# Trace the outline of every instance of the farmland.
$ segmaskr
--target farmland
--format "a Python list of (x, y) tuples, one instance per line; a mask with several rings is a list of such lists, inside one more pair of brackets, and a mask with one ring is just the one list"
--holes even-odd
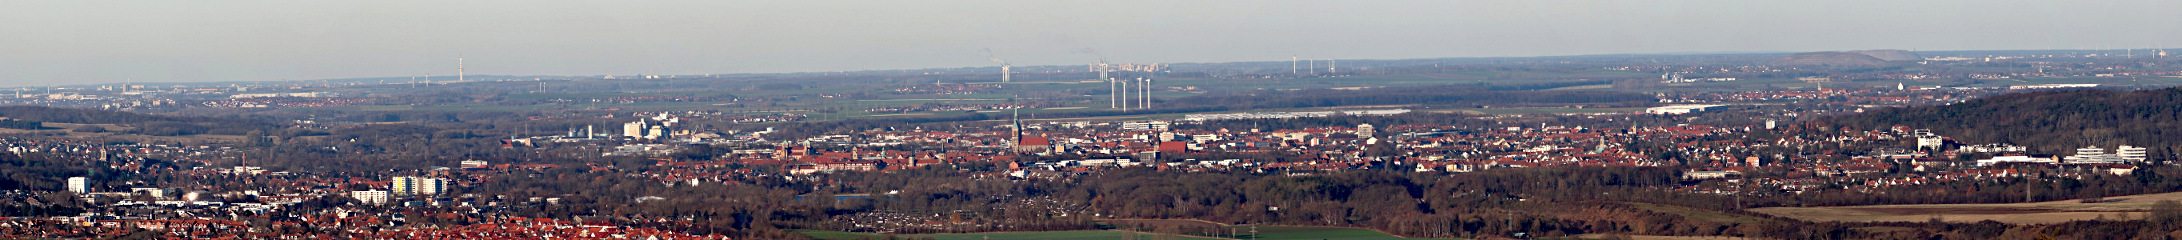
[[(1223, 239), (1217, 238), (1179, 236), (1125, 231), (1105, 230), (1078, 230), (1074, 231), (1009, 232), (975, 233), (894, 235), (898, 238), (915, 239), (926, 238), (944, 240), (973, 240), (996, 239), (1002, 240), (1017, 239), (1027, 240), (1034, 239), (1055, 239), (1059, 240), (1080, 239)], [(888, 239), (888, 235), (816, 230), (796, 230), (795, 232), (807, 235), (815, 239), (836, 240), (875, 239)]]
[[(1377, 231), (1367, 229), (1328, 227), (1224, 225), (1192, 220), (1114, 220), (1107, 223), (1132, 229), (1019, 232), (965, 233), (941, 234), (915, 234), (895, 235), (901, 238), (928, 238), (944, 240), (959, 239), (1168, 239), (1264, 239), (1268, 240), (1301, 239), (1366, 240), (1393, 239), (1429, 239), (1425, 238), (1404, 238)], [(888, 235), (818, 230), (794, 230), (794, 232), (810, 236), (815, 239), (841, 240), (864, 239), (886, 239)], [(1163, 229), (1191, 229), (1180, 233), (1158, 233), (1132, 230), (1144, 230)], [(1252, 230), (1258, 232), (1253, 236)], [(1145, 229), (1134, 229), (1140, 226)]]
[(2182, 192), (2153, 194), (2110, 197), (2101, 202), (2085, 203), (2079, 200), (2071, 200), (2025, 203), (1993, 204), (1951, 204), (1885, 205), (1829, 207), (1779, 207), (1750, 209), (1750, 211), (1815, 222), (1835, 221), (1848, 222), (1922, 222), (1936, 218), (1950, 222), (1977, 222), (1987, 220), (2017, 224), (2045, 224), (2084, 220), (2103, 219), (2120, 220), (2147, 217), (2151, 205), (2162, 200), (2182, 200)]

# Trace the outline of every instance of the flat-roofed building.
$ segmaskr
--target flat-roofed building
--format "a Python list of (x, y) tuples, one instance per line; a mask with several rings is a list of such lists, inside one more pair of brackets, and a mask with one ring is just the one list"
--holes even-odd
[(2135, 163), (2142, 163), (2148, 160), (2147, 148), (2127, 145), (2122, 145), (2116, 148), (2116, 155), (2128, 162)]
[(89, 180), (87, 177), (71, 177), (66, 180), (66, 186), (68, 191), (80, 194), (90, 193)]
[(388, 191), (380, 190), (366, 190), (362, 191), (352, 191), (349, 195), (350, 198), (356, 199), (360, 202), (373, 205), (386, 203), (390, 200), (390, 195)]
[(1646, 110), (1646, 113), (1655, 114), (1681, 114), (1724, 109), (1726, 105), (1676, 105), (1672, 106), (1653, 107)]

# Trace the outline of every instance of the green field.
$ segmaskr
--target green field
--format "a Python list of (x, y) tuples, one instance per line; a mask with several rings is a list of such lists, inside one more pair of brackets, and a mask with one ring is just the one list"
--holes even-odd
[(1749, 209), (1754, 212), (1815, 222), (1919, 222), (1930, 221), (1936, 218), (1942, 221), (1964, 223), (1991, 221), (2014, 224), (2051, 224), (2099, 219), (2124, 219), (2123, 215), (2148, 216), (2153, 205), (2162, 200), (2182, 200), (2182, 192), (2105, 197), (2111, 201), (2088, 203), (2078, 200), (2065, 200), (2023, 203), (1947, 204), (1870, 205), (1856, 206), (1810, 207), (1771, 207)]
[(1637, 112), (1642, 112), (1647, 108), (1478, 108), (1474, 109), (1464, 109), (1441, 111), (1434, 112), (1459, 112), (1477, 114), (1555, 114), (1578, 113)]
[(1272, 240), (1295, 239), (1356, 240), (1405, 239), (1431, 239), (1429, 238), (1404, 238), (1377, 231), (1365, 229), (1326, 227), (1271, 226), (1261, 226), (1256, 228), (1258, 234), (1253, 238), (1249, 232), (1251, 228), (1247, 226), (1230, 226), (1226, 228), (1234, 228), (1239, 235), (1237, 239), (1257, 239)]
[(805, 235), (814, 239), (829, 240), (845, 240), (868, 239), (884, 239), (885, 235), (864, 233), (857, 233), (837, 231), (821, 230), (797, 229), (788, 231)]
[[(1158, 234), (1113, 230), (1092, 230), (1029, 232), (963, 233), (953, 234), (925, 234), (897, 235), (902, 238), (923, 238), (927, 237), (944, 240), (974, 240), (993, 239), (997, 240), (1066, 239), (1261, 239), (1270, 240), (1293, 239), (1361, 240), (1400, 239), (1425, 239), (1423, 238), (1403, 238), (1376, 231), (1363, 229), (1327, 227), (1265, 226), (1257, 227), (1258, 236), (1250, 236), (1251, 226), (1228, 226), (1222, 229), (1233, 229), (1237, 235), (1232, 238), (1222, 237), (1188, 236), (1167, 236), (1172, 238), (1163, 238)], [(790, 230), (818, 239), (832, 240), (885, 239), (886, 235), (865, 233), (856, 233), (820, 230)]]

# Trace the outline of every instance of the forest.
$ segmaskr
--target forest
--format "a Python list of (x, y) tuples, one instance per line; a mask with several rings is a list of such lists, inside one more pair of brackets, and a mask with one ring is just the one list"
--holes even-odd
[(283, 129), (285, 126), (257, 120), (228, 118), (171, 116), (112, 111), (28, 106), (0, 106), (0, 117), (11, 118), (14, 123), (6, 125), (21, 127), (23, 123), (45, 122), (91, 124), (119, 124), (131, 127), (123, 133), (159, 136), (177, 136), (207, 134), (226, 135), (243, 135), (251, 131), (270, 132)]
[(42, 122), (34, 121), (20, 121), (9, 119), (0, 119), (0, 128), (15, 129), (23, 129), (32, 130), (49, 129), (44, 127)]
[(1863, 129), (1882, 129), (1897, 126), (1928, 129), (1959, 142), (1973, 144), (2006, 143), (2030, 147), (2034, 154), (2072, 154), (2077, 147), (2094, 146), (2111, 149), (2119, 144), (2146, 147), (2151, 155), (2171, 159), (2182, 154), (2182, 115), (2182, 88), (2161, 89), (2129, 91), (2091, 90), (2017, 93), (1976, 99), (1951, 105), (1881, 109), (1862, 114), (1841, 116), (1812, 123), (1821, 126), (1830, 125)]

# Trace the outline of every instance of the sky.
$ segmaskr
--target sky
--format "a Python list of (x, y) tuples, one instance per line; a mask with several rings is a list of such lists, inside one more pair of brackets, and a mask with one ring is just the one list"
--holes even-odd
[(543, 0), (503, 1), (68, 1), (0, 1), (0, 87), (135, 82), (260, 81), (455, 75), (458, 57), (471, 75), (679, 75), (837, 71), (992, 66), (987, 53), (1016, 65), (1076, 65), (1098, 60), (1139, 63), (1286, 61), (1290, 56), (1315, 59), (1388, 59), (1746, 51), (2100, 49), (2182, 46), (2182, 1), (1880, 0), (1768, 1), (1647, 0), (1643, 1), (1470, 1), (1452, 0), (1294, 1), (1268, 0), (956, 1), (731, 1), (727, 0), (585, 1)]

